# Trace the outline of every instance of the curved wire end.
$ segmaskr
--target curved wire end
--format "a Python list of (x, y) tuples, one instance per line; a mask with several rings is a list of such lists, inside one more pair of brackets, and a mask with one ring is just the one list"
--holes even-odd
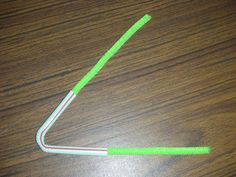
[(53, 145), (49, 145), (45, 144), (44, 139), (45, 136), (48, 131), (51, 127), (64, 111), (70, 104), (74, 99), (76, 96), (71, 90), (58, 106), (45, 122), (39, 129), (37, 132), (36, 137), (37, 144), (38, 144), (42, 151), (49, 153), (71, 154), (80, 155), (97, 155), (102, 156), (107, 155), (107, 148), (96, 148), (80, 147), (60, 146)]

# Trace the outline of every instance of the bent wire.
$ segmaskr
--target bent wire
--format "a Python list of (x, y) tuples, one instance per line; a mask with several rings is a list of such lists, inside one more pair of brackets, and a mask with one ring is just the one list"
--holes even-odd
[(69, 154), (84, 155), (102, 155), (100, 156), (109, 155), (130, 155), (165, 154), (179, 155), (196, 154), (207, 154), (210, 152), (210, 148), (206, 147), (171, 147), (137, 148), (101, 148), (79, 147), (61, 146), (53, 145), (49, 145), (45, 144), (44, 138), (46, 134), (51, 127), (60, 116), (75, 98), (82, 88), (86, 86), (86, 85), (102, 68), (108, 61), (125, 43), (129, 38), (145, 24), (152, 18), (146, 14), (139, 20), (126, 32), (122, 36), (99, 60), (93, 68), (78, 82), (62, 101), (54, 111), (39, 129), (36, 136), (36, 140), (41, 149), (46, 152), (51, 153)]

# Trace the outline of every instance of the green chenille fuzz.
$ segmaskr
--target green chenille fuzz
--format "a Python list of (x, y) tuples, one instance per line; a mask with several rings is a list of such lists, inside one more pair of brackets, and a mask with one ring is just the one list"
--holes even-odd
[(146, 14), (131, 27), (128, 31), (124, 33), (120, 39), (102, 56), (93, 68), (77, 83), (72, 90), (76, 95), (77, 95), (82, 88), (97, 74), (108, 61), (114, 54), (118, 52), (118, 51), (133, 34), (137, 31), (145, 24), (151, 19), (151, 16)]
[(108, 155), (155, 155), (153, 154), (160, 155), (190, 155), (205, 154), (209, 154), (210, 152), (210, 148), (208, 147), (159, 147), (155, 148), (108, 148)]

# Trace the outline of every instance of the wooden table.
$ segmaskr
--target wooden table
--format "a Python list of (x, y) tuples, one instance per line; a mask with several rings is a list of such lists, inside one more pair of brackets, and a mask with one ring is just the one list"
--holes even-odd
[[(61, 1), (57, 0), (13, 1), (3, 0), (0, 5), (0, 91), (1, 95), (0, 104), (0, 138), (1, 142), (0, 153), (0, 176), (41, 177), (69, 177), (76, 176), (83, 177), (87, 176), (92, 177), (158, 177), (200, 177), (236, 176), (236, 0), (156, 1), (139, 1), (135, 0), (115, 1)], [(213, 149), (210, 155), (188, 156), (114, 156), (104, 157), (82, 156), (48, 154), (41, 151), (35, 142), (35, 135), (39, 127), (66, 94), (76, 83), (132, 24), (142, 17), (146, 12), (152, 16), (152, 20), (139, 31), (111, 60), (99, 74), (80, 94), (47, 135), (46, 141), (51, 144), (102, 147), (209, 146)]]

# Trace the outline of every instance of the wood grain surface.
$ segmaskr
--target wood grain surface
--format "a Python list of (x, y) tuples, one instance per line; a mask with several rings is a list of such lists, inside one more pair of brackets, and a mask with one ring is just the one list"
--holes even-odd
[[(39, 177), (153, 177), (221, 177), (236, 177), (236, 0), (231, 0), (164, 0), (149, 1), (129, 0), (92, 1), (42, 0), (27, 1), (15, 0), (1, 0), (0, 5), (0, 119), (0, 176)], [(208, 146), (212, 147), (211, 155), (187, 156), (112, 156), (104, 157), (61, 155), (43, 153), (36, 144), (35, 137), (38, 128), (66, 94), (128, 28), (146, 13), (152, 15), (152, 20), (139, 31), (135, 35), (109, 62), (101, 72), (89, 84), (80, 94), (68, 109), (55, 124), (47, 135), (46, 141), (51, 144), (102, 147)]]

